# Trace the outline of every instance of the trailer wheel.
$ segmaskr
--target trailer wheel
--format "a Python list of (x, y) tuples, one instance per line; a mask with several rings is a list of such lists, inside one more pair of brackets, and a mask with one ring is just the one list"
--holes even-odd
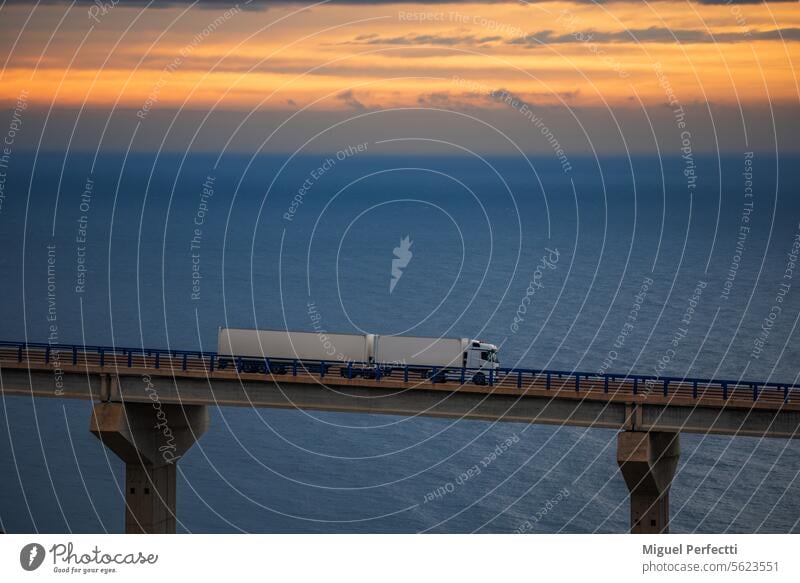
[(266, 371), (266, 367), (265, 363), (260, 362), (256, 362), (248, 360), (243, 360), (241, 364), (241, 372), (245, 373), (256, 374), (264, 374)]

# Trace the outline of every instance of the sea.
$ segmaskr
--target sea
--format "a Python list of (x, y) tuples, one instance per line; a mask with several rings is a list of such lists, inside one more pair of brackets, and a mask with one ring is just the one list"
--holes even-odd
[[(350, 146), (336, 152), (254, 156), (234, 153), (14, 152), (4, 169), (0, 226), (0, 340), (214, 350), (219, 326), (334, 332), (469, 337), (500, 345), (500, 366), (738, 379), (794, 383), (800, 373), (800, 344), (796, 330), (800, 313), (800, 158), (760, 152), (681, 157), (599, 155), (571, 158), (568, 167), (551, 157), (498, 157), (396, 154), (379, 155)], [(615, 430), (563, 426), (284, 410), (213, 407), (209, 430), (178, 464), (178, 530), (182, 532), (345, 533), (625, 533), (629, 523), (628, 493), (617, 467)], [(91, 402), (4, 396), (0, 397), (0, 527), (4, 532), (89, 533), (123, 531), (123, 466), (88, 430)], [(670, 494), (672, 533), (800, 532), (800, 441), (682, 433), (680, 462)]]

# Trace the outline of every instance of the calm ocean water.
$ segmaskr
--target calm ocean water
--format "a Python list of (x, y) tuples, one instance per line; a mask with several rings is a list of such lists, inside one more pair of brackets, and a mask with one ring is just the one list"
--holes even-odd
[[(746, 196), (745, 156), (699, 159), (697, 188), (689, 189), (682, 159), (575, 159), (569, 174), (551, 160), (384, 157), (353, 153), (283, 157), (144, 156), (39, 154), (14, 153), (0, 217), (1, 339), (48, 340), (47, 245), (55, 246), (55, 305), (59, 342), (213, 349), (218, 326), (312, 329), (308, 304), (314, 304), (324, 330), (479, 337), (501, 345), (502, 366), (612, 371), (797, 381), (800, 345), (795, 330), (800, 309), (800, 282), (785, 276), (800, 220), (798, 159), (754, 155), (751, 198)], [(627, 492), (615, 464), (615, 432), (605, 430), (303, 412), (223, 408), (212, 411), (211, 429), (179, 464), (179, 528), (194, 532), (513, 532), (529, 520), (533, 532), (623, 532), (628, 524)], [(0, 521), (7, 532), (121, 531), (122, 526), (121, 463), (88, 433), (90, 403), (16, 397), (0, 400)], [(795, 532), (800, 530), (800, 442), (682, 435), (680, 467), (671, 494), (673, 532)], [(390, 294), (392, 251), (408, 235), (413, 256)], [(623, 344), (614, 347), (645, 280), (652, 282)], [(519, 307), (533, 278), (540, 283), (524, 315)], [(754, 342), (772, 313), (762, 352), (754, 354)], [(500, 456), (481, 463), (499, 444), (507, 444)], [(536, 272), (543, 254), (558, 259)]]

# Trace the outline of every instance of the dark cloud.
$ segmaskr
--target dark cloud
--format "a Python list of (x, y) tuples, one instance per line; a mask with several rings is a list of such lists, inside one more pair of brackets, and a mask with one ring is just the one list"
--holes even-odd
[(445, 91), (438, 91), (419, 95), (417, 99), (417, 103), (422, 106), (462, 111), (473, 111), (484, 104), (480, 103), (484, 101), (486, 96), (475, 92), (464, 92), (456, 94)]
[(709, 43), (722, 42), (726, 43), (737, 42), (747, 42), (759, 40), (776, 40), (795, 41), (800, 40), (800, 28), (788, 28), (765, 31), (724, 32), (713, 35), (703, 30), (673, 29), (657, 27), (651, 27), (644, 29), (630, 29), (622, 31), (608, 32), (589, 30), (556, 35), (550, 30), (541, 31), (508, 41), (509, 44), (518, 44), (532, 47), (544, 44), (579, 43), (611, 43), (636, 42), (647, 43), (652, 42)]
[[(774, 40), (795, 41), (800, 40), (800, 28), (787, 28), (762, 31), (722, 32), (713, 35), (703, 30), (683, 29), (672, 29), (660, 27), (641, 28), (610, 32), (590, 30), (558, 34), (551, 30), (544, 30), (505, 41), (509, 44), (523, 45), (533, 47), (545, 44), (560, 44), (584, 42), (605, 43), (653, 43), (677, 42), (684, 43), (716, 43), (746, 42), (762, 40)], [(391, 37), (374, 34), (364, 34), (339, 44), (398, 46), (479, 46), (503, 40), (501, 36), (487, 36), (463, 35), (459, 36), (427, 34), (412, 34)]]
[(356, 97), (352, 90), (348, 90), (337, 95), (336, 98), (344, 103), (353, 109), (358, 111), (362, 111), (366, 110), (366, 106), (360, 101)]
[(431, 93), (425, 94), (418, 96), (417, 102), (422, 105), (449, 106), (452, 102), (452, 96), (447, 92), (433, 92)]
[(492, 42), (502, 40), (502, 36), (487, 36), (477, 37), (473, 35), (452, 36), (436, 35), (416, 35), (412, 34), (408, 35), (392, 37), (384, 37), (374, 34), (361, 35), (343, 44), (384, 45), (405, 46), (428, 45), (450, 46), (467, 45), (481, 45)]
[(527, 93), (524, 97), (518, 94), (504, 88), (500, 88), (487, 93), (486, 98), (490, 101), (504, 104), (514, 109), (518, 110), (523, 106), (529, 109), (533, 109), (538, 103), (545, 102), (552, 102), (555, 96), (564, 100), (568, 100), (576, 98), (580, 92), (579, 90), (561, 92), (541, 93)]
[(487, 104), (494, 103), (504, 104), (513, 109), (519, 110), (524, 106), (531, 110), (535, 107), (551, 106), (557, 98), (566, 101), (574, 99), (580, 94), (580, 90), (556, 92), (538, 92), (519, 94), (503, 88), (482, 92), (471, 91), (458, 93), (442, 91), (420, 94), (417, 99), (418, 105), (465, 111), (486, 108)]
[(506, 104), (510, 107), (517, 109), (524, 105), (529, 108), (533, 105), (517, 94), (509, 90), (502, 88), (493, 91), (488, 94), (488, 98), (492, 101)]

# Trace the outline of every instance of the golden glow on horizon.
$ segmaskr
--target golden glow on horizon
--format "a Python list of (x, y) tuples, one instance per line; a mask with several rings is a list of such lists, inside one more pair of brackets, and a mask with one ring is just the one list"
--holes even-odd
[[(646, 104), (662, 104), (666, 97), (653, 68), (659, 62), (677, 96), (684, 102), (747, 103), (798, 102), (798, 86), (793, 64), (800, 42), (767, 38), (776, 29), (800, 31), (800, 12), (793, 3), (728, 6), (678, 2), (589, 4), (554, 2), (527, 6), (498, 4), (324, 6), (304, 11), (271, 26), (275, 21), (299, 9), (297, 4), (236, 13), (212, 26), (223, 10), (185, 10), (185, 6), (153, 10), (114, 7), (91, 31), (84, 6), (72, 9), (47, 50), (43, 51), (66, 6), (38, 6), (1, 75), (0, 100), (11, 102), (25, 89), (32, 104), (66, 107), (188, 107), (254, 108), (293, 109), (316, 102), (315, 109), (346, 109), (431, 106), (452, 107), (503, 107), (487, 96), (501, 87), (533, 103), (578, 106), (633, 104), (634, 94)], [(0, 10), (0, 29), (7, 55), (31, 6), (8, 6)], [(628, 40), (626, 31), (636, 31), (647, 43)], [(210, 25), (214, 29), (199, 41), (195, 35)], [(670, 39), (673, 31), (681, 43)]]

